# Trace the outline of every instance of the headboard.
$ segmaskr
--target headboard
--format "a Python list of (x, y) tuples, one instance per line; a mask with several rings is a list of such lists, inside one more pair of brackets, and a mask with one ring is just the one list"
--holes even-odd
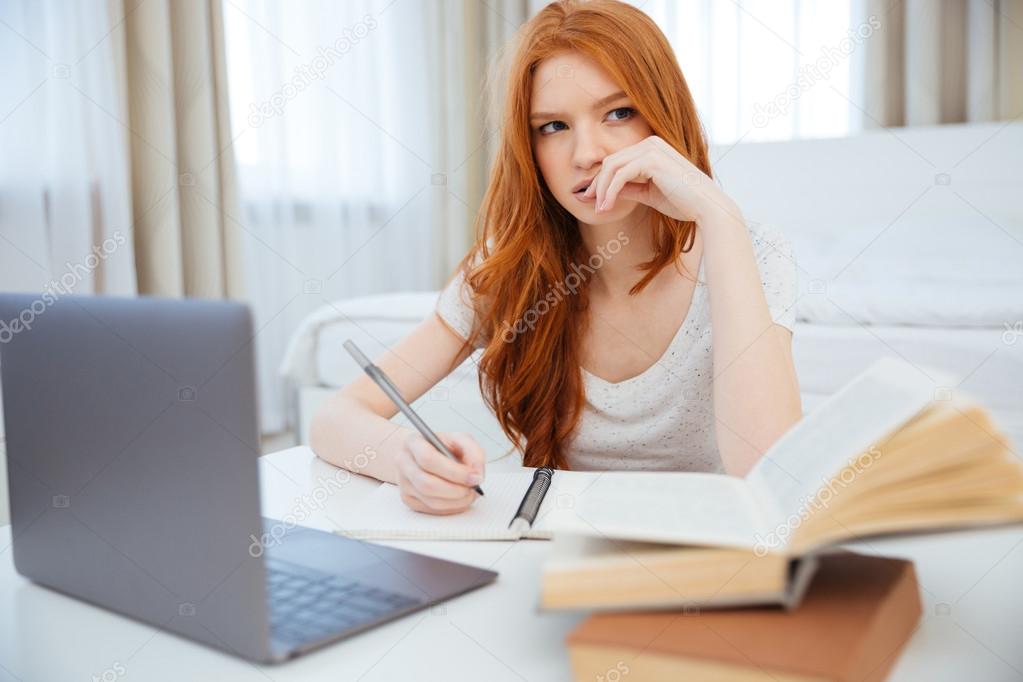
[(864, 246), (883, 229), (893, 227), (908, 218), (940, 217), (943, 222), (970, 224), (980, 221), (1020, 242), (1019, 258), (1023, 259), (1023, 122), (997, 122), (870, 130), (854, 137), (715, 145), (711, 147), (712, 167), (724, 190), (738, 202), (747, 220), (779, 224), (794, 244), (802, 266), (812, 272), (821, 265), (816, 256), (831, 243), (858, 231)]

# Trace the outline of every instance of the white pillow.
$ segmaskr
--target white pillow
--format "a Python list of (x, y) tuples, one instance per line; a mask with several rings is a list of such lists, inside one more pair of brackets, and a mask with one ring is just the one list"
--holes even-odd
[(806, 258), (796, 250), (802, 269), (800, 273), (800, 298), (797, 305), (797, 320), (833, 324), (901, 324), (931, 326), (1002, 326), (1023, 319), (1023, 220), (1003, 215), (986, 218), (977, 213), (904, 215), (897, 220), (864, 224), (830, 242), (818, 239), (802, 244)]

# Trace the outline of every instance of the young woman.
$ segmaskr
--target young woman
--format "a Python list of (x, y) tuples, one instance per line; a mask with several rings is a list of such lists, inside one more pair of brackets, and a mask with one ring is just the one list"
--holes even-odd
[[(614, 0), (568, 1), (549, 4), (523, 27), (509, 69), (500, 148), (476, 223), (478, 239), (440, 295), (436, 311), (378, 361), (411, 403), (480, 348), (480, 390), (527, 466), (590, 469), (692, 470), (744, 475), (767, 448), (802, 415), (791, 350), (797, 272), (789, 245), (774, 228), (750, 228), (735, 202), (712, 179), (707, 145), (689, 89), (666, 38), (642, 11)], [(369, 445), (377, 456), (359, 459), (362, 473), (399, 484), (404, 502), (416, 511), (457, 514), (472, 504), (484, 472), (485, 452), (469, 433), (437, 434), (463, 461), (445, 459), (416, 432), (388, 421), (398, 410), (366, 376), (330, 397), (312, 423), (311, 446), (323, 459), (344, 467)]]

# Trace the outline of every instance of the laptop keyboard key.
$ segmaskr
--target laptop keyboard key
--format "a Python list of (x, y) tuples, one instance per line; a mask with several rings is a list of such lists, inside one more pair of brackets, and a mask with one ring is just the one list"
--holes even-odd
[(266, 561), (268, 593), (272, 632), (276, 638), (291, 644), (307, 643), (340, 633), (352, 627), (372, 622), (387, 614), (408, 608), (422, 600), (362, 584), (342, 577), (319, 573), (305, 567), (295, 566), (283, 561), (270, 560)]

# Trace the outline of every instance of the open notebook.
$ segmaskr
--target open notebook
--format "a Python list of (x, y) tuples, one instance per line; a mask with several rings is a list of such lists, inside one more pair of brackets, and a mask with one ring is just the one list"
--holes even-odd
[(551, 486), (544, 496), (535, 520), (531, 526), (519, 532), (509, 527), (533, 479), (535, 468), (521, 468), (514, 471), (488, 473), (485, 482), (485, 495), (477, 499), (469, 509), (461, 514), (444, 516), (420, 513), (410, 509), (401, 501), (398, 486), (385, 482), (361, 504), (356, 514), (344, 520), (337, 532), (346, 536), (367, 539), (513, 540), (523, 538), (552, 539), (555, 517), (570, 514), (578, 498), (602, 473), (557, 471), (552, 478)]
[[(382, 483), (335, 532), (362, 539), (435, 539), (468, 540), (551, 539), (556, 531), (597, 536), (627, 528), (649, 540), (732, 546), (751, 546), (755, 539), (750, 529), (766, 532), (766, 525), (752, 524), (758, 513), (743, 479), (712, 473), (674, 472), (598, 472), (556, 471), (532, 526), (518, 533), (508, 528), (533, 478), (534, 468), (487, 474), (484, 494), (464, 513), (448, 516), (425, 514), (411, 510), (401, 500), (397, 485)], [(637, 499), (672, 499), (671, 510), (633, 504)]]

